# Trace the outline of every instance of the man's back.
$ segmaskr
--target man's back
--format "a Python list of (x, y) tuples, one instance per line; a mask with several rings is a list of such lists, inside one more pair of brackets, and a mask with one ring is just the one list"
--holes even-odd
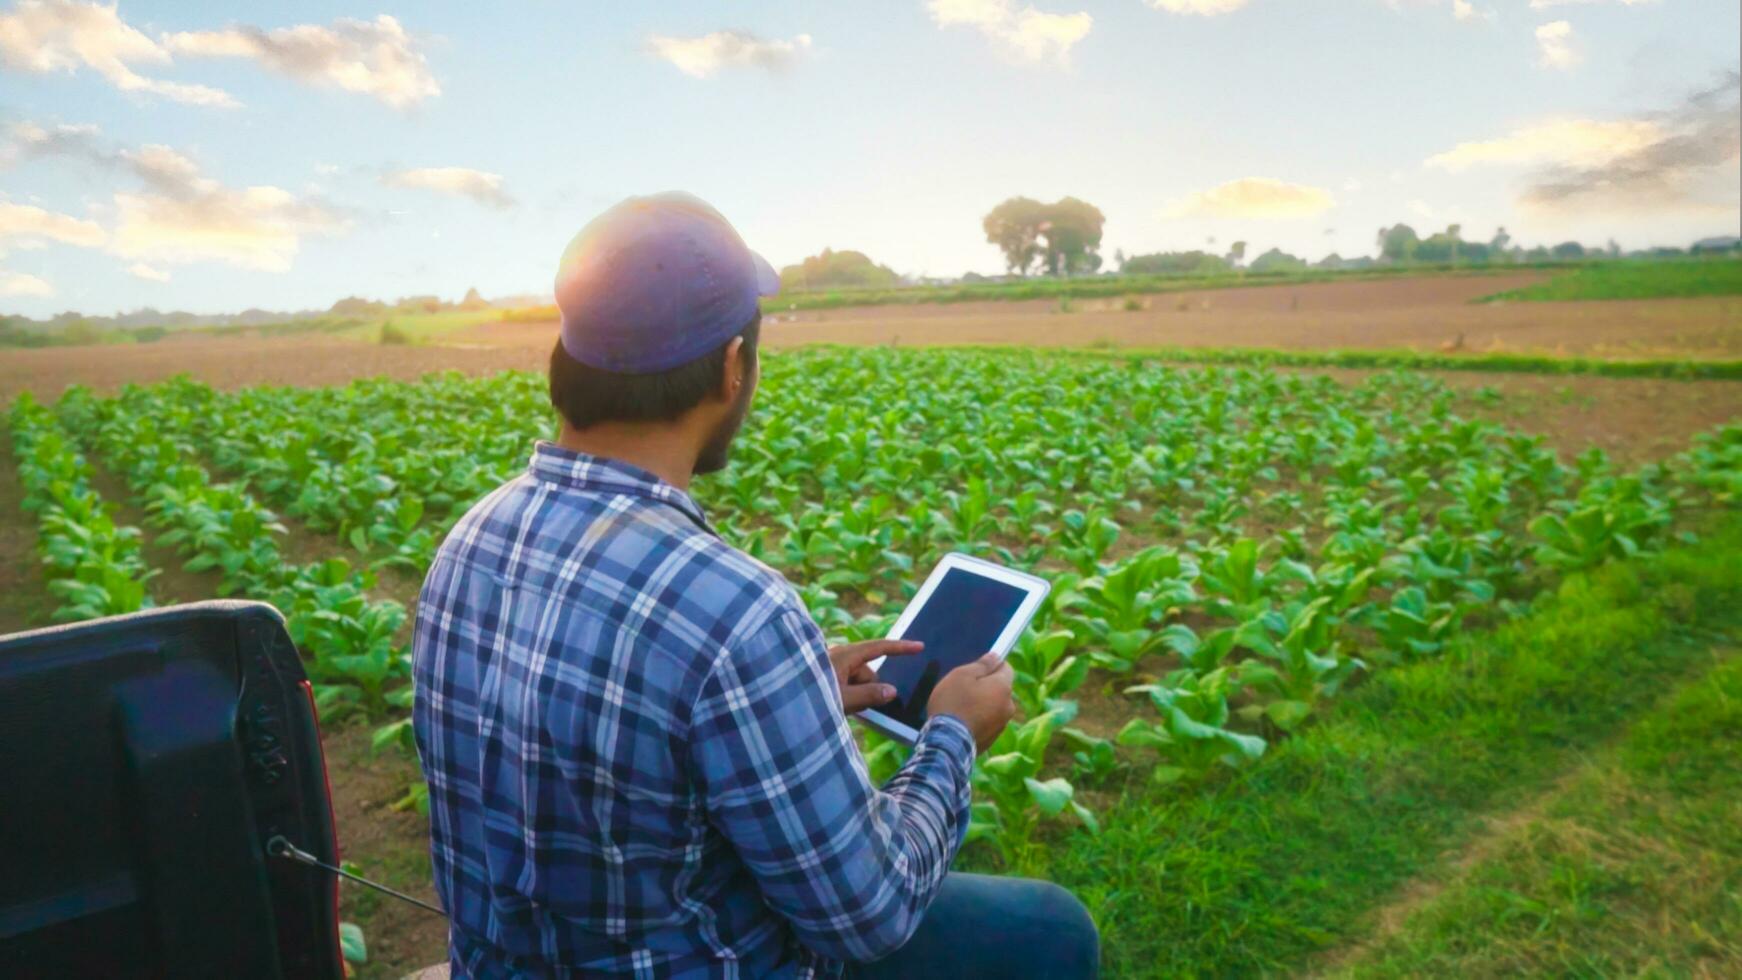
[(964, 831), (972, 742), (958, 722), (943, 718), (886, 795), (871, 788), (846, 726), (823, 640), (783, 578), (718, 540), (689, 496), (637, 468), (540, 444), (529, 471), (481, 502), (455, 527), (430, 570), (420, 602), (416, 644), (416, 731), (428, 780), (436, 883), (454, 922), (452, 957), (471, 975), (591, 973), (762, 975), (828, 971), (834, 959), (880, 956), (904, 942), (935, 890)]

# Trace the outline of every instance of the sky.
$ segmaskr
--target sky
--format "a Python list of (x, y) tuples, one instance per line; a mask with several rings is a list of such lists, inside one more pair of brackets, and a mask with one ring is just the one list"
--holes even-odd
[(1503, 225), (1515, 243), (1683, 244), (1742, 225), (1737, 109), (1742, 7), (1734, 0), (936, 0), (414, 3), (391, 8), (360, 1), (259, 4), (0, 0), (0, 313), (110, 312), (148, 307), (206, 312), (324, 308), (342, 296), (547, 294), (561, 248), (589, 218), (625, 196), (682, 188), (708, 199), (777, 267), (828, 247), (857, 249), (904, 274), (949, 277), (1003, 271), (980, 219), (1005, 197), (1081, 197), (1106, 213), (1103, 255), (1248, 244), (1248, 258), (1273, 245), (1304, 256), (1373, 254), (1377, 229), (1403, 220), (1424, 234), (1458, 222), (1466, 239), (1487, 240)]

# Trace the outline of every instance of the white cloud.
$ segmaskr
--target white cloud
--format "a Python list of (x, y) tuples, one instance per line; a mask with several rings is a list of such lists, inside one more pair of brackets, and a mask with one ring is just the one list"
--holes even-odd
[(202, 173), (198, 163), (168, 146), (150, 145), (135, 149), (114, 149), (99, 143), (93, 127), (59, 127), (52, 131), (28, 122), (13, 126), (12, 154), (68, 157), (135, 178), (143, 187), (135, 192), (117, 191), (113, 196), (114, 223), (107, 233), (95, 223), (48, 212), (34, 206), (0, 203), (0, 242), (10, 237), (24, 241), (47, 238), (87, 247), (100, 247), (123, 258), (149, 263), (153, 271), (168, 263), (219, 262), (243, 268), (276, 271), (288, 269), (304, 235), (338, 233), (350, 224), (345, 216), (315, 198), (301, 198), (275, 186), (228, 187)]
[(94, 71), (122, 91), (155, 94), (181, 103), (232, 108), (240, 104), (231, 95), (218, 89), (145, 77), (135, 72), (131, 65), (168, 65), (172, 59), (164, 47), (122, 20), (115, 6), (72, 0), (22, 0), (10, 13), (0, 14), (0, 63), (10, 69), (38, 74), (53, 72), (73, 73), (84, 67)]
[(1353, 193), (1361, 190), (1363, 186), (1362, 182), (1358, 179), (1350, 178), (1343, 183), (1342, 188), (1345, 192)]
[(290, 267), (304, 234), (335, 233), (348, 225), (343, 218), (321, 204), (302, 199), (274, 186), (227, 187), (201, 175), (192, 161), (167, 147), (149, 146), (136, 152), (124, 151), (121, 155), (147, 185), (147, 193), (115, 193), (117, 220), (109, 250), (125, 258), (175, 264), (212, 261), (250, 269), (282, 272)]
[(1523, 126), (1496, 138), (1461, 143), (1424, 161), (1424, 165), (1456, 173), (1474, 166), (1530, 165), (1533, 169), (1519, 198), (1520, 205), (1535, 210), (1556, 210), (1569, 213), (1682, 210), (1734, 213), (1738, 198), (1736, 166), (1742, 155), (1741, 75), (1733, 71), (1722, 74), (1709, 89), (1692, 93), (1678, 105), (1617, 120), (1558, 118)]
[(103, 245), (106, 235), (97, 223), (45, 210), (37, 206), (0, 201), (0, 247), (7, 246), (27, 247), (34, 243), (49, 240), (82, 247), (97, 247)]
[(1246, 6), (1249, 0), (1143, 0), (1152, 8), (1174, 14), (1213, 16), (1231, 13)]
[(420, 189), (470, 198), (480, 204), (497, 208), (512, 207), (515, 201), (502, 189), (502, 175), (461, 167), (441, 167), (437, 168), (420, 168), (388, 172), (381, 177), (382, 183), (395, 187)]
[(1014, 0), (928, 0), (927, 6), (935, 23), (941, 28), (968, 26), (997, 41), (1007, 50), (1024, 60), (1035, 62), (1052, 61), (1061, 64), (1068, 62), (1070, 49), (1088, 35), (1094, 23), (1090, 13), (1056, 14), (1043, 12), (1030, 5), (1017, 9)]
[(1695, 92), (1670, 109), (1642, 114), (1635, 122), (1642, 136), (1609, 153), (1554, 160), (1533, 175), (1519, 204), (1533, 210), (1577, 214), (1599, 209), (1659, 214), (1669, 210), (1729, 215), (1732, 222), (1742, 201), (1736, 176), (1742, 155), (1742, 75), (1731, 71), (1723, 73), (1709, 89)]
[(54, 289), (50, 283), (34, 275), (0, 270), (0, 296), (26, 296), (45, 297), (54, 294)]
[(1461, 22), (1477, 20), (1491, 22), (1495, 20), (1497, 15), (1493, 9), (1479, 10), (1468, 0), (1452, 0), (1452, 11), (1455, 19)]
[(1279, 219), (1312, 217), (1336, 205), (1331, 193), (1320, 188), (1289, 183), (1269, 178), (1251, 177), (1227, 182), (1209, 190), (1197, 192), (1171, 202), (1164, 210), (1164, 215), (1173, 218), (1197, 217)]
[(303, 83), (328, 86), (370, 96), (394, 108), (407, 108), (439, 94), (441, 90), (414, 38), (391, 15), (381, 14), (371, 22), (341, 17), (328, 26), (305, 24), (270, 30), (248, 25), (234, 25), (221, 30), (177, 33), (164, 36), (167, 50), (188, 56), (244, 58)]
[(158, 269), (140, 261), (129, 266), (126, 270), (136, 278), (156, 282), (169, 282), (172, 276), (166, 271)]
[(707, 78), (723, 68), (754, 68), (772, 72), (785, 71), (794, 65), (811, 46), (812, 40), (808, 34), (800, 34), (789, 40), (760, 38), (747, 32), (721, 31), (694, 37), (654, 35), (647, 38), (647, 48), (651, 54), (670, 63), (684, 73), (697, 78)]
[(1534, 31), (1539, 53), (1538, 63), (1539, 67), (1568, 70), (1582, 60), (1571, 44), (1573, 29), (1568, 21), (1560, 20), (1541, 25)]
[(1436, 217), (1437, 212), (1429, 205), (1425, 202), (1417, 199), (1408, 202), (1408, 207), (1411, 212), (1423, 218), (1431, 220)]
[(1581, 166), (1595, 166), (1637, 151), (1662, 138), (1661, 125), (1648, 119), (1606, 121), (1565, 117), (1517, 128), (1498, 138), (1460, 143), (1451, 149), (1427, 158), (1423, 165), (1458, 172), (1477, 165), (1554, 163)]

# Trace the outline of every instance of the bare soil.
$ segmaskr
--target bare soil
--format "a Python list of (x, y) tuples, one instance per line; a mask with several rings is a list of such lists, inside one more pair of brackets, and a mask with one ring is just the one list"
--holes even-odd
[[(1450, 277), (1235, 288), (1129, 297), (1140, 308), (1128, 311), (1125, 298), (1070, 301), (1068, 308), (1049, 300), (928, 305), (892, 305), (778, 313), (764, 321), (764, 342), (775, 348), (816, 344), (937, 346), (986, 345), (1165, 348), (1239, 347), (1300, 350), (1368, 349), (1559, 354), (1621, 359), (1650, 357), (1731, 358), (1742, 356), (1742, 299), (1735, 297), (1663, 300), (1548, 303), (1472, 303), (1480, 297), (1542, 281), (1540, 274), (1512, 276)], [(488, 347), (535, 347), (547, 353), (556, 328), (552, 323), (505, 323), (476, 326), (456, 335), (456, 341)]]
[[(414, 762), (394, 749), (371, 753), (369, 726), (354, 718), (323, 732), (323, 742), (342, 859), (357, 864), (363, 875), (438, 907), (430, 869), (428, 818), (410, 810), (394, 809), (410, 784), (422, 778)], [(432, 913), (347, 882), (340, 889), (340, 918), (364, 920), (369, 962), (354, 974), (361, 980), (399, 976), (446, 959), (447, 921)]]
[(244, 338), (202, 339), (170, 343), (0, 350), (0, 406), (10, 402), (20, 390), (31, 390), (40, 397), (53, 398), (69, 385), (82, 384), (106, 393), (129, 383), (148, 384), (184, 374), (225, 389), (255, 385), (332, 385), (374, 375), (410, 380), (432, 372), (457, 369), (472, 374), (489, 374), (509, 369), (542, 367), (549, 353), (548, 343), (540, 356), (525, 350), (456, 346), (390, 346), (332, 339)]
[[(1472, 303), (1475, 298), (1540, 281), (1537, 273), (1512, 276), (1447, 277), (1236, 288), (1130, 297), (1138, 309), (1125, 310), (1126, 299), (1076, 300), (1065, 311), (1057, 301), (874, 306), (773, 314), (764, 324), (765, 344), (774, 349), (820, 343), (923, 346), (985, 344), (1051, 347), (1251, 347), (1300, 350), (1366, 348), (1565, 354), (1607, 358), (1742, 358), (1742, 297), (1555, 303)], [(0, 349), (0, 405), (27, 388), (50, 398), (75, 382), (107, 391), (129, 382), (150, 383), (184, 373), (224, 388), (256, 384), (327, 385), (370, 376), (412, 378), (443, 369), (483, 375), (507, 369), (543, 369), (555, 339), (556, 323), (490, 323), (463, 329), (428, 345), (390, 346), (330, 338), (203, 338), (130, 346)]]

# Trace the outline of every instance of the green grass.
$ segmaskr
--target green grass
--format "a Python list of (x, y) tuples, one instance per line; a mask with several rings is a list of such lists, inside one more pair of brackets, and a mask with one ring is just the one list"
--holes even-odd
[(1670, 298), (1727, 295), (1742, 295), (1742, 259), (1732, 258), (1645, 261), (1613, 261), (1591, 264), (1539, 284), (1486, 297), (1482, 301), (1557, 301)]
[(384, 323), (391, 323), (396, 330), (404, 334), (411, 343), (424, 343), (447, 334), (478, 324), (496, 321), (503, 318), (503, 311), (491, 309), (476, 311), (445, 311), (434, 313), (394, 314), (361, 322), (337, 333), (338, 336), (370, 342), (378, 342)]
[(1542, 597), (1528, 616), (1491, 634), (1464, 637), (1440, 659), (1377, 673), (1323, 724), (1281, 744), (1259, 764), (1209, 787), (1138, 787), (1105, 812), (1101, 837), (1074, 830), (1041, 854), (1047, 866), (1025, 870), (1053, 877), (1085, 899), (1102, 929), (1106, 971), (1115, 976), (1233, 975), (1302, 968), (1306, 957), (1358, 934), (1371, 910), (1477, 833), (1482, 815), (1525, 802), (1702, 664), (1711, 627), (1734, 627), (1742, 600), (1742, 522), (1732, 521), (1705, 543), (1569, 579), (1558, 592)]
[(1542, 815), (1509, 832), (1495, 851), (1413, 914), (1401, 930), (1374, 944), (1347, 972), (1356, 976), (1495, 976), (1742, 975), (1742, 758), (1742, 660), (1732, 651), (1709, 674), (1684, 688), (1632, 729), (1615, 749), (1603, 753), (1545, 807)]
[[(1403, 349), (1311, 351), (1256, 348), (1045, 348), (992, 345), (974, 346), (943, 346), (929, 349), (987, 351), (1113, 359), (1133, 362), (1152, 361), (1192, 364), (1226, 364), (1252, 366), (1291, 366), (1394, 370), (1464, 371), (1666, 378), (1682, 380), (1742, 379), (1742, 360), (1661, 359), (1623, 360), (1498, 353), (1453, 355)], [(834, 345), (815, 345), (815, 349), (850, 349)]]

